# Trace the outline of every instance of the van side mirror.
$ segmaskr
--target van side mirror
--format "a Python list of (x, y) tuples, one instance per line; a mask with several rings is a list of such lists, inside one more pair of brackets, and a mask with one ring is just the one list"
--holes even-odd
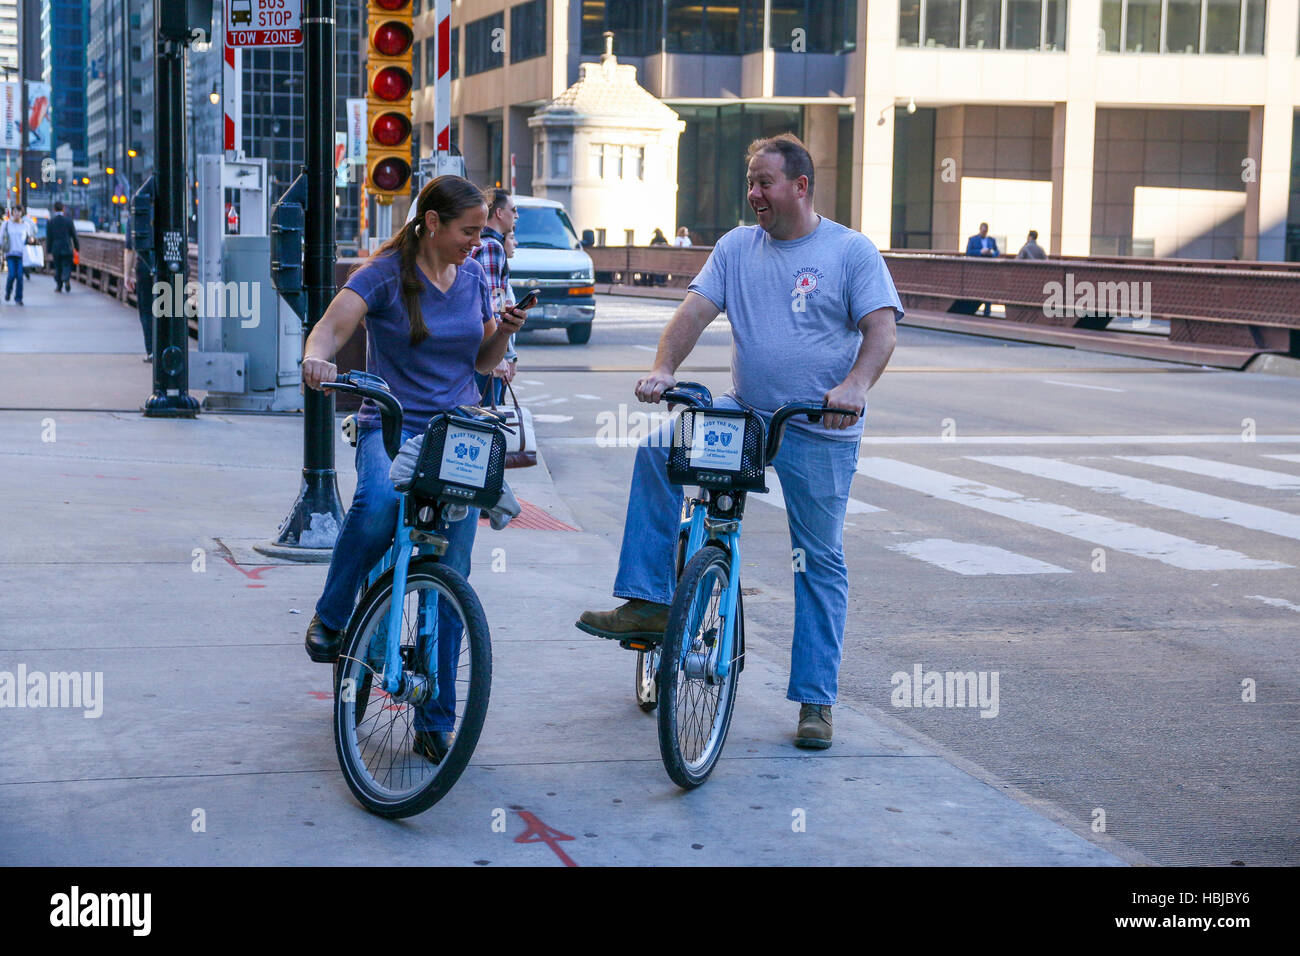
[(595, 246), (595, 232), (591, 229), (583, 229), (581, 237), (581, 246), (584, 248), (589, 248)]

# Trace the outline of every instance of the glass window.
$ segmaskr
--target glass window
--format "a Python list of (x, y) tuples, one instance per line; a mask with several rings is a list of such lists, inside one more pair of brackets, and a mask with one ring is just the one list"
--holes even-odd
[(420, 87), (423, 75), (421, 69), (421, 44), (414, 43), (411, 50), (412, 56), (412, 75), (415, 87)]
[(572, 225), (564, 210), (556, 207), (544, 206), (520, 205), (518, 209), (515, 231), (518, 247), (526, 248), (576, 249), (581, 247)]
[(1122, 0), (1103, 0), (1101, 12), (1100, 29), (1097, 46), (1098, 51), (1117, 52), (1121, 49)]
[(926, 0), (926, 27), (925, 46), (930, 47), (959, 47), (960, 0)]
[(1160, 52), (1160, 30), (1161, 0), (1128, 0), (1125, 50), (1129, 52)]
[(740, 49), (740, 0), (723, 0), (722, 3), (706, 3), (705, 8), (705, 29), (704, 52), (730, 54), (738, 53)]
[(771, 11), (770, 41), (773, 50), (791, 52), (799, 35), (794, 31), (803, 30), (805, 45), (807, 38), (807, 21), (803, 7), (803, 3), (798, 0), (771, 0)]
[(635, 178), (640, 181), (644, 180), (645, 162), (645, 147), (638, 147), (635, 152), (633, 159), (633, 165)]
[(601, 144), (590, 144), (588, 151), (588, 178), (603, 179), (604, 175), (604, 146)]
[(667, 0), (667, 16), (666, 47), (669, 52), (693, 53), (702, 52), (703, 42), (703, 4), (697, 0)]
[(1264, 39), (1266, 0), (1243, 0), (1246, 4), (1244, 37), (1243, 42), (1243, 53), (1261, 55), (1264, 51)]
[(1170, 53), (1198, 53), (1200, 48), (1200, 26), (1201, 0), (1167, 0), (1167, 16), (1165, 50)]
[(1000, 45), (1001, 0), (967, 0), (965, 44), (966, 48), (985, 49), (997, 49)]
[(552, 142), (551, 147), (550, 165), (552, 177), (565, 177), (569, 175), (569, 142)]
[(465, 75), (472, 75), (502, 66), (504, 61), (504, 52), (501, 41), (504, 33), (504, 13), (500, 12), (466, 24), (466, 52)]
[(1006, 22), (1007, 26), (1007, 38), (1005, 48), (1023, 50), (1040, 48), (1040, 34), (1042, 6), (1039, 0), (1007, 0)]
[(425, 40), (425, 63), (424, 80), (427, 85), (433, 85), (436, 80), (436, 72), (437, 68), (436, 57), (436, 37), (431, 36)]
[(1207, 0), (1206, 17), (1206, 53), (1223, 54), (1235, 54), (1239, 52), (1240, 40), (1240, 0)]
[[(603, 0), (583, 0), (581, 7), (581, 54), (586, 55), (598, 55), (604, 52), (603, 34), (607, 29), (615, 34), (615, 54), (634, 56), (649, 55), (659, 51), (661, 43), (661, 0), (616, 0), (608, 3)], [(698, 1), (694, 4), (698, 9), (700, 5)]]
[(920, 42), (920, 6), (921, 0), (900, 0), (899, 23), (899, 46), (910, 47), (917, 47)]
[(546, 19), (546, 0), (531, 0), (511, 8), (511, 62), (518, 62), (544, 55), (546, 51), (547, 28)]
[(1066, 47), (1066, 41), (1068, 14), (1068, 5), (1067, 0), (1046, 0), (1044, 7), (1045, 28), (1043, 49), (1050, 51), (1064, 51)]
[(451, 29), (450, 40), (450, 79), (457, 79), (460, 74), (460, 28), (456, 27)]
[(852, 0), (806, 0), (804, 23), (806, 27), (806, 52), (839, 54), (856, 49), (856, 3)]

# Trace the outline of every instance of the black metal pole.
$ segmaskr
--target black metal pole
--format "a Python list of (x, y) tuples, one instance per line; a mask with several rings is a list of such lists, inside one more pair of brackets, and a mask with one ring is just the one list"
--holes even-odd
[[(184, 65), (184, 42), (162, 34), (162, 5), (170, 0), (155, 0), (155, 193), (154, 226), (155, 284), (166, 284), (165, 302), (155, 312), (153, 394), (143, 403), (145, 417), (196, 417), (199, 403), (188, 392), (188, 324), (183, 305), (188, 266), (188, 228), (185, 154)], [(137, 296), (144, 295), (154, 302), (154, 289), (137, 287)]]
[[(335, 228), (334, 135), (336, 120), (336, 81), (335, 77), (336, 3), (332, 0), (304, 0), (303, 21), (306, 82), (305, 93), (305, 150), (307, 187), (303, 277), (307, 301), (304, 323), (304, 342), (334, 297)], [(304, 387), (304, 463), (301, 490), (274, 543), (275, 547), (302, 551), (297, 557), (327, 560), (342, 522), (343, 512), (338, 492), (334, 455), (334, 395)]]

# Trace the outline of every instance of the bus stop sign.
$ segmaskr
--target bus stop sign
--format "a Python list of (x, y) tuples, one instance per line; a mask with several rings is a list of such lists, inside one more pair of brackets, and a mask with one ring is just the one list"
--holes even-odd
[(283, 47), (300, 45), (303, 41), (301, 22), (302, 0), (225, 0), (225, 33), (227, 45), (231, 47)]

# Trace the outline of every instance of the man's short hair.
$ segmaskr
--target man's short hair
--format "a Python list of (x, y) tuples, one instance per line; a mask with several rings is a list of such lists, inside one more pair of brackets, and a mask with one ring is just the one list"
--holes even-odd
[(807, 197), (812, 198), (814, 185), (814, 168), (811, 155), (799, 138), (788, 132), (771, 137), (757, 139), (752, 142), (747, 150), (746, 159), (747, 164), (758, 154), (766, 152), (776, 152), (782, 157), (784, 177), (788, 180), (794, 181), (801, 176), (806, 176), (808, 183)]
[(509, 191), (503, 188), (495, 187), (484, 191), (489, 204), (488, 213), (488, 218), (491, 219), (508, 202), (510, 195)]
[(988, 227), (988, 223), (986, 222), (982, 222), (978, 225), (980, 229), (987, 229)]
[(56, 212), (61, 212), (64, 208), (61, 201), (55, 201), (53, 205), (53, 210)]

